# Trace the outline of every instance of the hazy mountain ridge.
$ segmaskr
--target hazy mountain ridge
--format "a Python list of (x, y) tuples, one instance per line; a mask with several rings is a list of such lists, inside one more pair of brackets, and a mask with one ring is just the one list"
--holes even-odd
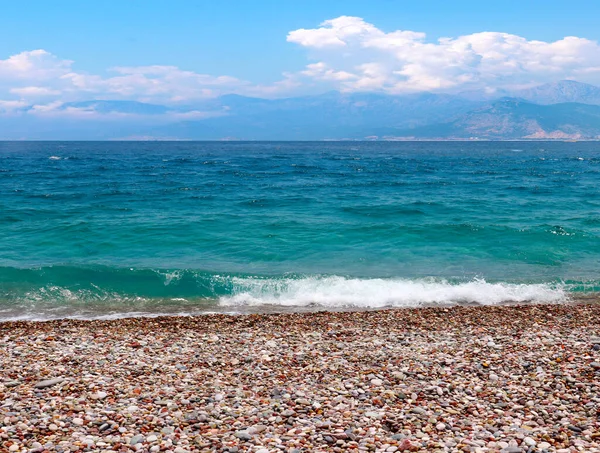
[(395, 135), (402, 137), (410, 136), (417, 138), (468, 138), (491, 139), (600, 139), (600, 106), (575, 103), (567, 103), (547, 105), (534, 104), (517, 99), (507, 98), (460, 116), (451, 122), (435, 124), (409, 130), (397, 131)]
[(124, 139), (128, 138), (217, 140), (228, 139), (253, 140), (287, 140), (431, 138), (440, 139), (466, 138), (513, 139), (598, 139), (600, 135), (600, 88), (572, 81), (563, 81), (523, 90), (491, 93), (475, 91), (455, 94), (422, 93), (396, 96), (373, 93), (347, 93), (330, 92), (319, 95), (280, 99), (263, 99), (230, 94), (191, 105), (172, 107), (133, 101), (97, 100), (64, 103), (50, 113), (40, 114), (34, 106), (23, 107), (18, 114), (0, 116), (0, 139)]

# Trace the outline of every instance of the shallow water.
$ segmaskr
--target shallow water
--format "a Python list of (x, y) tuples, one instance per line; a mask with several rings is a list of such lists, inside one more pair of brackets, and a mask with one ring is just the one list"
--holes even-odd
[(105, 143), (0, 143), (0, 319), (81, 316), (87, 317), (138, 313), (225, 312), (311, 309), (376, 308), (464, 303), (557, 302), (600, 291), (600, 143), (521, 142), (313, 143)]

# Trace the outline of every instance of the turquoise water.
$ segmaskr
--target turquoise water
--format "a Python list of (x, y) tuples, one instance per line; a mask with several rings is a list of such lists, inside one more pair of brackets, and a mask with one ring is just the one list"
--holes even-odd
[(283, 143), (7, 142), (0, 143), (0, 319), (113, 316), (140, 313), (298, 309), (305, 307), (371, 307), (466, 303), (490, 304), (525, 301), (554, 302), (600, 289), (600, 144), (547, 142), (437, 142), (363, 143), (347, 142)]

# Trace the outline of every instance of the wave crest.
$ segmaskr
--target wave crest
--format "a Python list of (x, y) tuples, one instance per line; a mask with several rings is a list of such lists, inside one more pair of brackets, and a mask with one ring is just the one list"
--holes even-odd
[(393, 307), (416, 307), (424, 305), (450, 305), (460, 303), (471, 303), (485, 305), (525, 302), (554, 303), (565, 301), (568, 297), (565, 289), (561, 285), (533, 284), (490, 283), (482, 279), (459, 283), (451, 283), (445, 280), (365, 279), (333, 277), (310, 277), (298, 279), (272, 279), (232, 278), (233, 294), (221, 297), (218, 302), (225, 306), (253, 306), (268, 305), (291, 306), (318, 306), (335, 308), (348, 307), (374, 308)]

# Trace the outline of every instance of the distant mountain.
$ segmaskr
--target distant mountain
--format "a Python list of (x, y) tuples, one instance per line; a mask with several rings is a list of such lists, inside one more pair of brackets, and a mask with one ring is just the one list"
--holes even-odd
[(191, 139), (219, 139), (224, 137), (251, 140), (311, 140), (349, 138), (363, 138), (369, 135), (374, 128), (385, 126), (400, 128), (411, 128), (445, 120), (467, 112), (481, 105), (481, 102), (471, 101), (454, 95), (425, 93), (403, 96), (394, 96), (366, 93), (343, 94), (336, 92), (330, 92), (321, 95), (283, 99), (269, 100), (231, 96), (221, 97), (199, 107), (203, 109), (212, 108), (227, 112), (226, 116), (166, 125), (157, 131), (164, 135), (184, 137)]
[(568, 80), (564, 80), (554, 83), (549, 83), (536, 87), (512, 92), (511, 96), (523, 99), (534, 103), (547, 105), (548, 104), (569, 103), (573, 102), (587, 104), (600, 105), (600, 88), (595, 86), (574, 81)]
[(600, 88), (572, 81), (562, 81), (525, 90), (513, 91), (473, 91), (456, 94), (425, 93), (402, 95), (327, 92), (319, 95), (277, 99), (262, 99), (231, 94), (184, 105), (168, 106), (132, 101), (110, 100), (95, 100), (65, 103), (51, 110), (29, 107), (23, 107), (8, 114), (0, 114), (0, 139), (52, 139), (56, 140), (151, 139), (215, 140), (228, 139), (251, 140), (305, 140), (348, 139), (357, 140), (402, 137), (431, 138), (464, 138), (475, 137), (495, 139), (536, 138), (600, 138)]
[[(423, 127), (394, 132), (401, 137), (430, 138), (462, 138), (499, 139), (600, 139), (600, 106), (576, 103), (566, 103), (550, 105), (539, 105), (516, 99), (506, 98), (486, 106), (461, 115), (452, 121), (429, 125)], [(388, 135), (394, 135), (393, 131), (387, 130)]]
[(103, 114), (116, 113), (139, 115), (160, 115), (165, 114), (171, 110), (167, 107), (162, 105), (151, 104), (133, 101), (107, 100), (92, 100), (94, 101), (72, 102), (65, 103), (60, 106), (59, 110), (77, 109), (91, 111)]

